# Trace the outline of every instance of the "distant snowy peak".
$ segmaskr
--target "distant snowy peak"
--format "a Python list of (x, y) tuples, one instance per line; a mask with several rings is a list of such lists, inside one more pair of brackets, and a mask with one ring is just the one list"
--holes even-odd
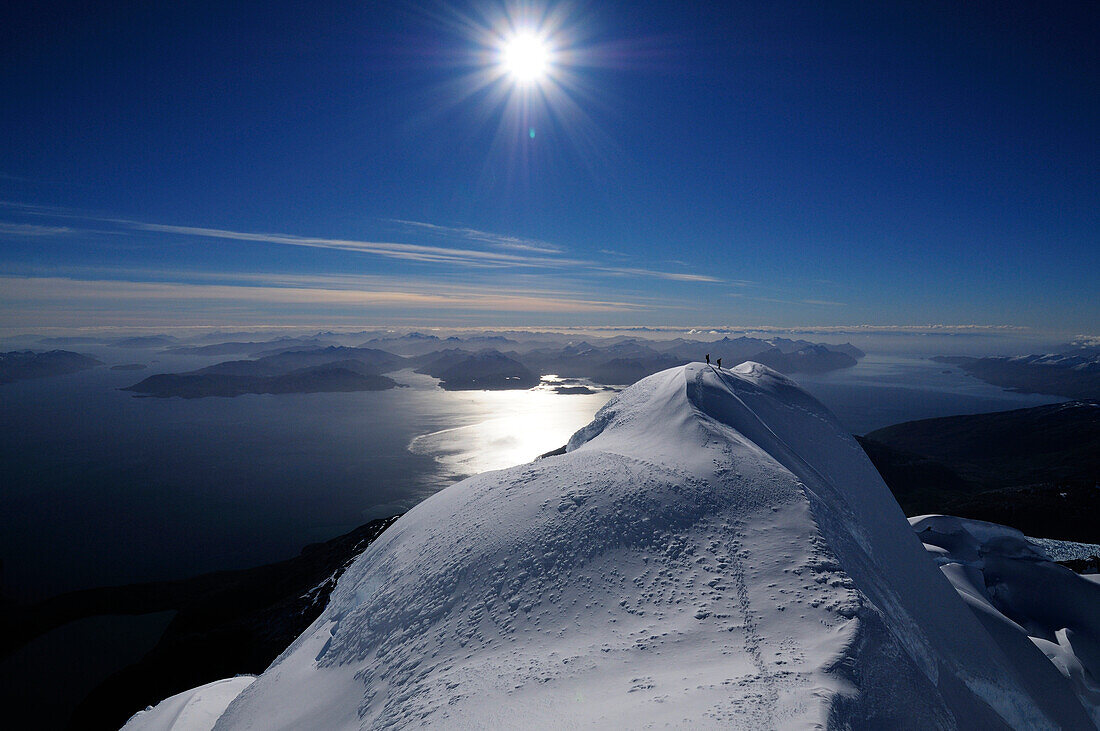
[(1068, 344), (1068, 347), (1075, 348), (1082, 348), (1091, 349), (1099, 353), (1100, 353), (1100, 336), (1079, 335), (1072, 341)]
[(1051, 353), (977, 358), (952, 356), (938, 356), (932, 360), (956, 365), (972, 375), (992, 384), (1028, 393), (1048, 393), (1076, 399), (1100, 399), (1100, 347), (1073, 343), (1063, 346), (1059, 352)]
[(1086, 372), (1100, 372), (1100, 354), (1089, 352), (1071, 352), (1069, 353), (1056, 353), (1037, 355), (1024, 355), (1008, 358), (1009, 362), (1043, 365)]
[(978, 728), (1091, 728), (1090, 717), (1067, 682), (1036, 685), (991, 637), (930, 559), (862, 449), (825, 408), (789, 379), (756, 362), (724, 370), (695, 363), (654, 374), (617, 395), (570, 441), (566, 454), (464, 480), (432, 496), (397, 521), (348, 568), (319, 619), (228, 706), (217, 729), (503, 727)]

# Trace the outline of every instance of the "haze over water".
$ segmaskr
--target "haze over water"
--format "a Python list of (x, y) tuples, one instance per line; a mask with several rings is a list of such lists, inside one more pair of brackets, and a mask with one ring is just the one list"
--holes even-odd
[(1039, 394), (1014, 393), (983, 382), (954, 367), (915, 357), (869, 353), (855, 367), (818, 375), (796, 374), (793, 378), (834, 412), (843, 424), (853, 433), (862, 434), (903, 421), (1022, 408), (1063, 401), (1061, 397)]

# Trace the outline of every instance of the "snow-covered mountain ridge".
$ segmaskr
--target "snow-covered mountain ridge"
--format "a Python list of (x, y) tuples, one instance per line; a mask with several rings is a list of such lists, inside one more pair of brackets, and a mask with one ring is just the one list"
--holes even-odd
[[(1069, 684), (1032, 667), (1053, 668), (1041, 651), (1008, 656), (937, 568), (861, 448), (827, 410), (790, 380), (755, 363), (723, 371), (696, 363), (655, 374), (617, 395), (570, 441), (567, 454), (462, 481), (426, 500), (395, 523), (347, 569), (320, 618), (226, 708), (215, 729), (280, 728), (664, 726), (773, 728), (1092, 728), (1091, 720)], [(155, 712), (134, 717), (133, 728), (159, 728)]]

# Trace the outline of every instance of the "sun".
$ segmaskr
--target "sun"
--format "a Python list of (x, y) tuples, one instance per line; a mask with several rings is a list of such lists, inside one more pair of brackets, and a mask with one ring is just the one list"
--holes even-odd
[(503, 39), (500, 51), (500, 64), (503, 69), (517, 84), (525, 86), (539, 83), (548, 76), (552, 62), (552, 53), (547, 43), (532, 31), (519, 31), (509, 37)]

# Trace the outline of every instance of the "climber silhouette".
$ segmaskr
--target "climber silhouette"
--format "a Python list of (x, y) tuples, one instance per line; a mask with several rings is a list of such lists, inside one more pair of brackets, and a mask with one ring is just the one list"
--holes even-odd
[(706, 364), (710, 365), (710, 355), (709, 353), (705, 355), (706, 360)]
[(723, 366), (721, 366), (722, 359), (719, 357), (717, 360), (717, 366), (719, 369)]

